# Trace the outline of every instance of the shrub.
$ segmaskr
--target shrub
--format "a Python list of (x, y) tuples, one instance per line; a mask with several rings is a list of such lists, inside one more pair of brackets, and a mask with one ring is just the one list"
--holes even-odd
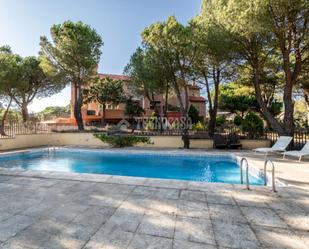
[(204, 124), (200, 121), (197, 123), (192, 125), (192, 130), (199, 131), (205, 130), (206, 128), (205, 124)]
[(237, 115), (238, 116), (235, 116), (234, 120), (234, 124), (237, 126), (241, 126), (243, 120), (241, 116)]
[(188, 113), (189, 117), (191, 118), (192, 124), (197, 124), (200, 120), (199, 112), (195, 106), (191, 105), (190, 106)]
[(226, 123), (226, 118), (223, 114), (222, 116), (218, 116), (216, 119), (216, 126), (221, 127), (225, 125)]
[(123, 135), (114, 135), (98, 134), (94, 134), (94, 138), (95, 137), (101, 140), (101, 141), (110, 145), (113, 147), (117, 148), (126, 147), (130, 147), (135, 145), (139, 143), (150, 144), (150, 138), (148, 137), (143, 136)]
[(263, 120), (256, 114), (252, 112), (248, 112), (243, 121), (242, 122), (242, 127), (243, 131), (248, 132), (248, 134), (250, 138), (254, 138), (259, 136), (263, 133), (264, 123), (263, 125)]
[(180, 112), (180, 107), (169, 104), (167, 106), (167, 111), (172, 112)]

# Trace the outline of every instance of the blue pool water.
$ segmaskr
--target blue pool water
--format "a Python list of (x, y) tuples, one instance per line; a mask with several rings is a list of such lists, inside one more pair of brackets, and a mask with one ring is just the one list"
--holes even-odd
[[(153, 153), (139, 153), (118, 151), (80, 150), (73, 150), (61, 149), (49, 154), (45, 151), (40, 151), (15, 155), (11, 156), (0, 157), (0, 167), (11, 168), (19, 168), (33, 170), (68, 172), (103, 174), (142, 177), (172, 179), (211, 182), (240, 183), (240, 170), (235, 158), (229, 155), (216, 156), (208, 155), (177, 154)], [(250, 174), (250, 184), (259, 185), (263, 183), (261, 177)]]

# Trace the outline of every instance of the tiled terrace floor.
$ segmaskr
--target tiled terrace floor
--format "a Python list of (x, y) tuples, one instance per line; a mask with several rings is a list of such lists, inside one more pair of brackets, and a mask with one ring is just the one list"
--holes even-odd
[[(298, 162), (298, 158), (293, 157), (289, 157), (285, 160), (282, 159), (282, 155), (278, 154), (271, 154), (267, 157), (274, 162), (276, 170), (276, 178), (287, 184), (296, 186), (309, 189), (309, 157), (304, 157), (302, 161)], [(239, 151), (234, 154), (244, 157), (248, 158), (249, 165), (254, 165), (263, 171), (265, 158), (263, 154), (256, 154), (251, 151)], [(268, 167), (268, 171), (271, 175), (271, 167)]]
[(280, 187), (278, 194), (272, 193), (269, 188), (257, 187), (250, 191), (243, 190), (243, 186), (227, 184), (208, 184), (183, 181), (120, 177), (114, 177), (102, 175), (88, 175), (34, 172), (21, 172), (0, 170), (0, 248), (20, 249), (37, 248), (55, 249), (62, 248), (147, 249), (169, 249), (246, 248), (287, 248), (302, 249), (309, 248), (309, 192), (303, 189)]

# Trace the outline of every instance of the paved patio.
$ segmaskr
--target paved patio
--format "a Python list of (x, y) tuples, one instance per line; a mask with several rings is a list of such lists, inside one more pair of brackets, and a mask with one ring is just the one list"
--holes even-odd
[(37, 248), (55, 249), (62, 248), (146, 249), (195, 249), (218, 248), (222, 249), (233, 248), (294, 248), (301, 249), (309, 248), (309, 192), (301, 188), (289, 187), (279, 188), (279, 194), (271, 193), (270, 188), (256, 187), (250, 191), (243, 190), (243, 186), (230, 184), (202, 183), (184, 181), (121, 177), (103, 175), (51, 173), (45, 172), (0, 170), (0, 248), (20, 249)]
[[(309, 190), (309, 157), (304, 157), (302, 161), (298, 162), (298, 158), (292, 157), (287, 158), (289, 159), (282, 159), (282, 155), (278, 154), (271, 154), (267, 157), (274, 162), (276, 170), (275, 169), (276, 175), (276, 179), (280, 180), (286, 184), (295, 186), (305, 188)], [(246, 157), (250, 165), (253, 165), (259, 168), (263, 173), (265, 156), (259, 153), (256, 154), (251, 151), (240, 151), (235, 153), (241, 157)], [(271, 176), (271, 168), (268, 164), (268, 171)]]

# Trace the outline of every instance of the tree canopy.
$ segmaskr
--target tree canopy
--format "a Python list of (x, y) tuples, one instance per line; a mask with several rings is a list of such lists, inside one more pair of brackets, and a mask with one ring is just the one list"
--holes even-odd
[(124, 73), (129, 76), (131, 80), (130, 87), (134, 93), (138, 95), (145, 96), (150, 102), (154, 102), (154, 97), (156, 94), (160, 94), (164, 91), (167, 86), (167, 80), (164, 79), (164, 75), (160, 67), (156, 66), (156, 61), (152, 53), (151, 49), (143, 49), (139, 47), (130, 58), (130, 62), (125, 66)]
[[(33, 56), (24, 58), (12, 52), (9, 46), (4, 46), (0, 48), (0, 96), (1, 106), (6, 108), (3, 113), (1, 123), (2, 128), (10, 108), (14, 102), (21, 110), (23, 122), (28, 121), (28, 105), (32, 102), (35, 97), (45, 97), (53, 95), (63, 89), (64, 85), (57, 81), (52, 80), (52, 75), (42, 67), (41, 60), (38, 58)], [(3, 129), (0, 133), (4, 134)]]
[(41, 49), (40, 53), (44, 62), (45, 67), (49, 69), (56, 76), (68, 84), (71, 83), (74, 87), (74, 114), (79, 130), (83, 130), (84, 128), (81, 112), (81, 108), (83, 103), (81, 87), (92, 80), (97, 74), (97, 67), (100, 59), (103, 42), (101, 36), (93, 29), (89, 26), (79, 21), (75, 23), (70, 21), (63, 22), (65, 23), (52, 26), (50, 30), (52, 41), (49, 41), (46, 36), (42, 36), (40, 41)]
[(158, 22), (146, 27), (142, 33), (142, 37), (144, 46), (152, 51), (156, 60), (155, 64), (169, 82), (170, 87), (172, 88), (176, 95), (180, 105), (181, 114), (186, 121), (182, 130), (183, 134), (182, 138), (184, 142), (184, 147), (189, 148), (188, 127), (187, 123), (188, 119), (189, 102), (188, 89), (188, 82), (193, 79), (191, 68), (196, 55), (196, 44), (192, 38), (193, 34), (192, 30), (189, 26), (185, 26), (179, 23), (173, 15), (164, 22)]
[(86, 103), (92, 102), (96, 102), (102, 105), (103, 116), (102, 119), (102, 123), (105, 124), (106, 110), (107, 104), (117, 105), (121, 103), (125, 102), (126, 98), (123, 88), (123, 82), (120, 80), (116, 80), (106, 77), (108, 78), (98, 78), (90, 84), (85, 88), (83, 89), (84, 101)]
[(70, 113), (70, 105), (64, 107), (60, 106), (49, 106), (47, 107), (43, 110), (38, 113), (38, 117), (39, 119), (44, 121), (45, 120), (50, 120), (57, 117), (69, 117)]
[(12, 97), (15, 102), (20, 108), (22, 113), (23, 120), (25, 123), (28, 119), (28, 105), (33, 101), (35, 97), (39, 98), (43, 97), (47, 97), (55, 94), (61, 91), (65, 86), (62, 82), (53, 81), (53, 77), (47, 73), (50, 73), (44, 70), (39, 59), (32, 56), (23, 58), (20, 64), (20, 77), (16, 84), (16, 87), (12, 89)]
[[(202, 10), (201, 15), (215, 22), (219, 28), (229, 32), (234, 44), (235, 52), (238, 56), (239, 60), (239, 66), (246, 67), (250, 70), (252, 84), (255, 89), (255, 95), (263, 116), (271, 127), (281, 134), (292, 134), (294, 129), (293, 114), (294, 107), (293, 90), (299, 84), (299, 80), (301, 76), (302, 68), (308, 61), (309, 14), (308, 1), (304, 0), (290, 1), (277, 0), (273, 1), (262, 0), (252, 1), (241, 0), (241, 1), (230, 0), (226, 1), (203, 1)], [(282, 74), (282, 90), (284, 106), (284, 113), (283, 124), (276, 120), (268, 108), (263, 98), (261, 86), (263, 81), (262, 79), (269, 62), (275, 55), (277, 57), (281, 66), (279, 69)]]

